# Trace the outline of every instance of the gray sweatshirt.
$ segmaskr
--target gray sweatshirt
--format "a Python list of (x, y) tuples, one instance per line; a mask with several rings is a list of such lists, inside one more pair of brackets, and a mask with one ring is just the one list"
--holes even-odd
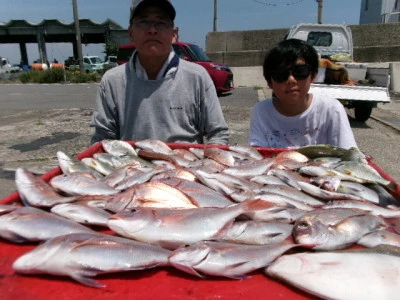
[(202, 144), (205, 136), (209, 144), (228, 144), (229, 134), (227, 125), (224, 119), (214, 85), (207, 71), (199, 65), (179, 59), (178, 66), (170, 72), (163, 78), (156, 80), (146, 80), (138, 77), (133, 68), (133, 55), (129, 62), (109, 70), (104, 74), (97, 94), (96, 105), (93, 115), (91, 125), (95, 127), (95, 133), (92, 139), (92, 143), (107, 139), (115, 139), (136, 141), (146, 139), (157, 139), (167, 142), (195, 143)]

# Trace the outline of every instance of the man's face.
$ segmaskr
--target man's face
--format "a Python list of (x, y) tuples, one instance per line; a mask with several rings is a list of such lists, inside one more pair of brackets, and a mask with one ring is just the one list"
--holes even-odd
[(162, 9), (155, 7), (146, 7), (141, 9), (132, 21), (129, 28), (129, 35), (131, 40), (135, 45), (141, 59), (153, 57), (165, 57), (169, 55), (174, 34), (174, 28), (173, 23), (166, 13)]

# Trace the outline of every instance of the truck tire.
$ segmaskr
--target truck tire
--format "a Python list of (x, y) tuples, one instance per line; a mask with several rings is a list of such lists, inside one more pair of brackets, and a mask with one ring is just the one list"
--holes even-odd
[(364, 122), (368, 120), (371, 115), (372, 111), (372, 107), (370, 106), (362, 105), (358, 105), (357, 107), (356, 105), (354, 109), (355, 119), (360, 122)]

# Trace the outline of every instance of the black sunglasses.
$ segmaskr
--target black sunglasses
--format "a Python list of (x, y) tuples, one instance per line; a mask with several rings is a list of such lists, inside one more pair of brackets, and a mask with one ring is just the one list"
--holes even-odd
[(271, 78), (275, 81), (279, 83), (286, 82), (291, 73), (291, 75), (297, 80), (303, 80), (307, 78), (311, 73), (311, 66), (306, 64), (298, 64), (290, 68), (284, 69), (275, 70), (271, 72)]

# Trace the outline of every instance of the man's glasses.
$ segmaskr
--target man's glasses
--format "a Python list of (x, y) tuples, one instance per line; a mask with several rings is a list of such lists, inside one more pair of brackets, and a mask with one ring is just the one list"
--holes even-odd
[(148, 30), (152, 27), (156, 28), (155, 29), (160, 31), (169, 29), (173, 27), (173, 25), (171, 22), (165, 21), (161, 21), (141, 20), (136, 20), (138, 21), (134, 21), (133, 23), (136, 27), (144, 30)]
[(290, 75), (291, 75), (297, 80), (303, 80), (307, 78), (311, 73), (311, 69), (310, 65), (304, 64), (300, 64), (298, 65), (294, 65), (293, 67), (285, 69), (275, 70), (271, 72), (271, 78), (275, 81), (279, 83), (286, 82)]

